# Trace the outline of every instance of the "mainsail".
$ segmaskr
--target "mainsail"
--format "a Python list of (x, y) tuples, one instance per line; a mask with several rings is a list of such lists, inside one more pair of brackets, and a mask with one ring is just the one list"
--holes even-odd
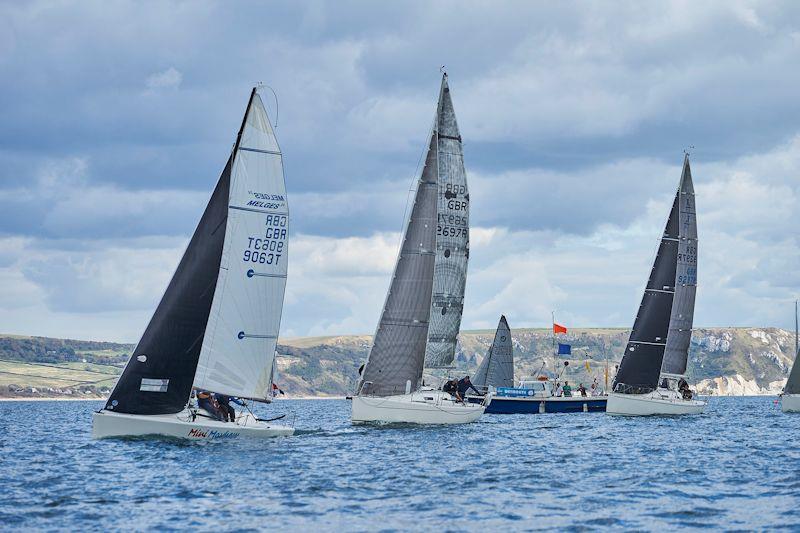
[(425, 366), (440, 367), (452, 364), (462, 313), (468, 254), (468, 210), (469, 200), (461, 148), (461, 142), (445, 73), (442, 80), (435, 121), (421, 177), (418, 183), (413, 205), (390, 287), (371, 349), (358, 386), (358, 393), (383, 396), (405, 393), (408, 382), (416, 390)]
[(425, 360), (425, 368), (447, 367), (451, 365), (455, 355), (456, 344), (462, 318), (466, 275), (469, 253), (469, 196), (463, 159), (462, 144), (449, 89), (446, 73), (442, 79), (432, 144), (435, 138), (436, 157), (438, 178), (435, 273)]
[[(275, 155), (265, 153), (276, 145), (264, 141), (274, 137), (259, 97), (254, 89), (233, 151), (184, 254), (156, 310), (107, 402), (106, 409), (124, 413), (149, 415), (181, 412), (187, 403), (201, 356), (208, 366), (212, 361), (216, 371), (218, 359), (212, 350), (230, 330), (234, 319), (229, 313), (255, 309), (254, 316), (237, 316), (235, 339), (244, 342), (255, 341), (268, 345), (279, 321), (285, 280), (285, 233), (280, 231), (270, 239), (267, 234), (275, 225), (284, 230), (286, 206), (279, 150)], [(252, 372), (244, 378), (248, 383), (259, 382), (258, 376), (271, 368), (274, 345), (270, 348), (262, 345), (259, 349), (234, 350), (222, 357), (241, 360), (241, 364), (231, 366), (234, 372)], [(211, 386), (221, 380), (208, 373), (211, 379), (200, 379), (199, 384), (207, 389), (244, 397), (265, 397), (256, 387), (227, 388)], [(278, 279), (266, 291), (262, 285), (243, 292), (235, 279), (243, 275), (246, 279)], [(254, 161), (243, 154), (247, 151), (240, 147), (251, 148), (257, 154), (277, 156), (277, 162), (264, 159)], [(275, 244), (271, 265), (266, 265), (269, 255), (261, 256), (268, 241), (283, 241), (282, 245)], [(258, 251), (259, 255), (246, 267), (245, 250)], [(261, 223), (240, 216), (239, 212), (256, 213)], [(277, 181), (276, 199), (263, 197)], [(239, 306), (229, 303), (243, 296), (252, 304)], [(265, 339), (248, 337), (257, 331), (266, 331)], [(252, 203), (243, 201), (244, 195), (253, 195)], [(282, 249), (281, 257), (276, 263), (277, 247)], [(258, 390), (258, 394), (245, 394), (251, 390)], [(247, 236), (244, 230), (254, 231)]]
[(685, 374), (692, 328), (697, 278), (697, 235), (694, 192), (688, 156), (685, 156), (681, 179), (633, 328), (612, 389), (616, 392), (642, 394), (655, 390), (661, 373), (680, 375)]
[(475, 376), (471, 381), (477, 388), (496, 387), (514, 387), (514, 370), (513, 347), (510, 329), (506, 320), (505, 316), (501, 316), (492, 345), (479, 366)]
[(795, 307), (796, 316), (795, 317), (796, 326), (795, 337), (795, 350), (796, 354), (794, 363), (793, 364), (785, 387), (784, 388), (784, 393), (789, 394), (800, 394), (800, 360), (800, 349), (798, 349), (798, 340), (800, 336), (798, 333), (798, 318), (797, 301)]
[(219, 276), (194, 382), (195, 387), (239, 397), (266, 400), (271, 399), (271, 375), (282, 311), (287, 272), (289, 215), (280, 149), (260, 97), (254, 89), (235, 154), (232, 169), (225, 244), (219, 269)]

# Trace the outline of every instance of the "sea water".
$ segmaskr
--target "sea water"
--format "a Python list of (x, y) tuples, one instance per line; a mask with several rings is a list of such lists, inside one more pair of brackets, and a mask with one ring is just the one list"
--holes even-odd
[(0, 402), (0, 529), (108, 530), (113, 529), (210, 529), (369, 530), (527, 530), (555, 528), (603, 529), (608, 527), (647, 530), (673, 528), (800, 529), (800, 415), (783, 415), (772, 397), (711, 399), (705, 414), (691, 417), (624, 418), (599, 414), (484, 415), (477, 423), (458, 426), (350, 426), (347, 400), (281, 401), (267, 407), (263, 414), (290, 413), (298, 430), (294, 437), (265, 440), (221, 440), (201, 443), (149, 438), (94, 441), (90, 437), (92, 410), (101, 407), (99, 402)]

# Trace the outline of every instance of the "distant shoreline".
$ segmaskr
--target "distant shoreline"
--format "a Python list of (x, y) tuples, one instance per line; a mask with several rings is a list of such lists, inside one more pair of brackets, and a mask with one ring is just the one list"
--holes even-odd
[[(55, 397), (21, 397), (0, 397), (0, 402), (12, 402), (31, 401), (35, 402), (46, 401), (104, 401), (108, 398), (99, 398), (95, 397), (91, 398), (77, 398)], [(275, 400), (277, 402), (292, 400), (345, 400), (346, 396), (301, 396), (299, 397), (280, 398)]]

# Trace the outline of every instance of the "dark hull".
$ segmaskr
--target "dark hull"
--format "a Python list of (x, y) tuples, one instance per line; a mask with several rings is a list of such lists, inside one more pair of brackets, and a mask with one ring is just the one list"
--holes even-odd
[[(491, 414), (527, 414), (560, 413), (606, 412), (607, 397), (537, 398), (523, 398), (493, 397), (491, 402), (484, 413)], [(479, 403), (483, 398), (475, 397), (467, 397), (471, 403)]]

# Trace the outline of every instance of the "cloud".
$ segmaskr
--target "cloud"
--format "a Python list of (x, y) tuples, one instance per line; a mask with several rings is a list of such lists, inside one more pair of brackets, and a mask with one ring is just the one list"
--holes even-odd
[(432, 121), (442, 63), (447, 67), (462, 136), (471, 192), (472, 250), (464, 327), (493, 327), (502, 311), (515, 326), (546, 325), (550, 310), (574, 324), (630, 326), (679, 174), (682, 149), (692, 144), (700, 230), (700, 281), (696, 319), (702, 324), (789, 325), (784, 303), (798, 296), (797, 206), (800, 201), (800, 112), (795, 89), (800, 83), (800, 6), (790, 2), (662, 3), (480, 3), (412, 2), (370, 5), (279, 2), (238, 11), (214, 3), (150, 5), (33, 2), (0, 4), (0, 77), (14, 81), (0, 86), (0, 284), (0, 323), (19, 332), (136, 340), (203, 209), (235, 140), (250, 87), (261, 80), (275, 89), (278, 99), (264, 98), (281, 140), (292, 214), (291, 264), (283, 329), (298, 334), (373, 332), (389, 282), (402, 222)]
[(148, 76), (144, 84), (151, 93), (160, 89), (175, 90), (179, 88), (183, 79), (182, 73), (173, 67), (171, 67), (161, 72), (155, 73)]

